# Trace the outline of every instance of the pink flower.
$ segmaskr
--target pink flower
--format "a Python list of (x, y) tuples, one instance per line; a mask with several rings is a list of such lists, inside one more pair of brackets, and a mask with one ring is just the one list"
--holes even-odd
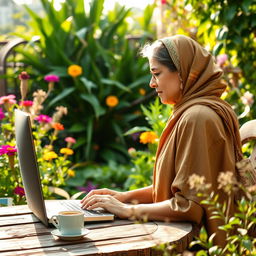
[(7, 145), (1, 145), (0, 148), (0, 155), (4, 155), (5, 154), (10, 155), (14, 155), (17, 151), (17, 150), (15, 146)]
[(217, 63), (219, 66), (223, 66), (228, 59), (228, 55), (226, 54), (220, 54), (222, 55), (218, 55), (217, 58)]
[(9, 103), (9, 104), (13, 105), (11, 104), (16, 104), (16, 99), (15, 101), (16, 96), (11, 94), (12, 95), (4, 96), (0, 97), (0, 105), (8, 103), (7, 104)]
[(136, 156), (136, 149), (132, 147), (128, 149), (128, 151), (129, 155), (133, 157)]
[(52, 118), (46, 115), (45, 115), (42, 114), (38, 116), (34, 119), (36, 120), (40, 123), (48, 123), (52, 122)]
[(242, 102), (244, 105), (248, 105), (250, 106), (254, 103), (253, 94), (248, 91), (247, 90), (241, 98)]
[(14, 194), (21, 195), (19, 196), (24, 196), (25, 194), (24, 188), (19, 186), (17, 186), (16, 188), (15, 186), (14, 193)]
[(44, 78), (45, 81), (50, 82), (59, 82), (59, 76), (55, 75), (46, 75)]
[(23, 101), (20, 102), (20, 106), (24, 106), (28, 107), (33, 105), (33, 101), (27, 100)]
[(0, 120), (4, 119), (5, 117), (5, 115), (1, 107), (0, 110)]
[(75, 142), (76, 144), (76, 140), (72, 137), (66, 137), (65, 140), (66, 142), (74, 144)]
[(20, 73), (18, 77), (20, 80), (28, 80), (30, 77), (26, 71), (24, 71)]
[(161, 0), (161, 3), (162, 5), (167, 4), (167, 0)]

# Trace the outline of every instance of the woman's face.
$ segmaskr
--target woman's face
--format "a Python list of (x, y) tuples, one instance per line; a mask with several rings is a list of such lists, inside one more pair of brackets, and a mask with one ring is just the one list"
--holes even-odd
[(154, 58), (150, 58), (149, 61), (150, 69), (152, 76), (149, 86), (155, 89), (160, 99), (163, 104), (174, 104), (178, 103), (181, 99), (182, 95), (181, 90), (181, 82), (179, 78), (178, 72), (171, 72), (168, 67), (165, 66), (161, 64), (156, 60)]

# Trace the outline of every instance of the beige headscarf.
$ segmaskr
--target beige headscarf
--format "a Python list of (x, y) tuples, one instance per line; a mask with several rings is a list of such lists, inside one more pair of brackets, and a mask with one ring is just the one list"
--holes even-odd
[(185, 110), (194, 105), (197, 104), (205, 105), (213, 109), (221, 118), (227, 130), (229, 131), (233, 138), (235, 149), (236, 161), (242, 160), (241, 141), (239, 131), (239, 126), (236, 115), (229, 104), (219, 98), (226, 88), (226, 84), (222, 82), (221, 78), (223, 72), (215, 63), (213, 58), (207, 50), (200, 46), (197, 42), (190, 38), (183, 35), (178, 35), (161, 39), (160, 40), (167, 49), (181, 77), (183, 85), (183, 96), (181, 102), (175, 105), (173, 114), (170, 118), (161, 136), (157, 152), (157, 157), (167, 137), (171, 133), (175, 124)]

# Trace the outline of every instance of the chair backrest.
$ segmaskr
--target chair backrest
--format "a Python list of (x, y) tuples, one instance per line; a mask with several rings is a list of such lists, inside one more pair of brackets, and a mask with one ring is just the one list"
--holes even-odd
[[(240, 133), (242, 145), (243, 145), (248, 142), (252, 141), (256, 141), (256, 120), (252, 120), (243, 124), (240, 129)], [(250, 160), (255, 170), (256, 168), (256, 142), (255, 144), (250, 157)]]

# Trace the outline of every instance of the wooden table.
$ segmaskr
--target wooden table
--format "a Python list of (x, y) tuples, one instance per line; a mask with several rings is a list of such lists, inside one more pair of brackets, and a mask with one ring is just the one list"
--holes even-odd
[(161, 253), (153, 248), (157, 245), (162, 244), (176, 244), (179, 252), (184, 251), (192, 239), (195, 231), (190, 223), (172, 223), (156, 222), (138, 223), (127, 220), (116, 220), (112, 222), (106, 222), (90, 224), (84, 224), (91, 231), (82, 240), (72, 241), (63, 241), (51, 235), (52, 228), (46, 228), (31, 212), (26, 205), (22, 206), (0, 207), (0, 256), (21, 255), (23, 256), (28, 255), (52, 255), (56, 256), (77, 255), (109, 255), (113, 256), (118, 255), (134, 256), (139, 255), (160, 255)]

